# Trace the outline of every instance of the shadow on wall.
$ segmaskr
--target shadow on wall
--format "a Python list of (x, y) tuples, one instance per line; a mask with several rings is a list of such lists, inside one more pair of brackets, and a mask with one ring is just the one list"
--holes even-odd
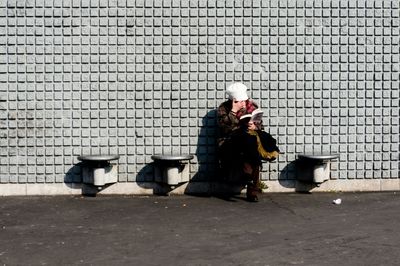
[[(197, 159), (197, 163), (198, 167), (196, 173), (190, 173), (191, 177), (183, 191), (185, 194), (207, 196), (223, 193), (226, 191), (235, 191), (237, 195), (243, 188), (236, 188), (237, 184), (226, 179), (225, 175), (221, 173), (218, 165), (217, 146), (218, 127), (217, 122), (217, 110), (213, 109), (206, 114), (202, 119), (200, 130), (197, 141), (197, 146), (195, 154), (194, 154)], [(155, 163), (153, 162), (144, 166), (137, 174), (136, 179), (138, 186), (145, 189), (152, 189), (154, 194), (161, 195), (166, 195), (174, 190), (179, 190), (179, 188), (182, 184), (173, 187), (167, 184), (157, 183), (154, 182), (155, 176)], [(189, 163), (186, 167), (190, 167)], [(217, 184), (224, 184), (222, 185), (215, 185)]]
[(191, 179), (186, 187), (185, 194), (222, 197), (225, 199), (227, 197), (240, 194), (244, 186), (240, 176), (241, 170), (233, 166), (230, 173), (225, 173), (220, 169), (218, 159), (218, 147), (217, 140), (218, 134), (217, 113), (217, 109), (213, 109), (204, 116), (202, 120), (202, 124), (198, 138), (196, 154), (198, 165), (198, 170), (196, 173)]
[(71, 167), (65, 175), (64, 178), (64, 182), (68, 187), (72, 187), (74, 183), (82, 183), (82, 177), (81, 172), (82, 166), (82, 162), (79, 162)]
[(165, 184), (154, 183), (154, 179), (155, 163), (153, 162), (144, 166), (138, 173), (135, 180), (138, 186), (139, 186), (144, 189), (148, 189), (153, 190), (153, 194), (158, 195), (165, 195), (171, 191), (171, 187)]
[(89, 185), (83, 184), (82, 173), (83, 166), (83, 162), (79, 162), (71, 167), (65, 175), (64, 178), (64, 182), (68, 187), (72, 189), (77, 188), (77, 186), (77, 184), (81, 184), (81, 186), (78, 185), (78, 187), (80, 187), (82, 191), (82, 195), (89, 196), (95, 196), (98, 192), (98, 190), (94, 187)]
[(296, 160), (289, 163), (281, 172), (278, 177), (279, 182), (282, 187), (287, 188), (293, 189), (297, 192), (301, 192), (306, 193), (310, 191), (317, 186), (312, 183), (307, 183), (298, 180), (303, 180), (312, 179), (312, 171), (309, 170), (313, 168), (310, 166), (305, 164), (304, 161), (296, 159)]
[(202, 119), (202, 123), (198, 138), (195, 156), (197, 157), (198, 168), (196, 173), (191, 178), (185, 190), (185, 194), (209, 194), (212, 189), (212, 183), (218, 180), (218, 168), (217, 145), (217, 136), (218, 132), (217, 121), (217, 110), (215, 109), (208, 112)]
[(82, 191), (82, 195), (89, 196), (96, 196), (101, 190), (105, 189), (110, 186), (114, 184), (112, 183), (105, 184), (102, 186), (95, 186), (92, 184), (88, 184), (83, 182), (83, 173), (82, 173), (84, 166), (84, 162), (79, 162), (71, 167), (65, 175), (64, 178), (64, 183), (70, 188), (75, 189), (79, 187)]
[[(216, 149), (217, 145), (216, 141), (217, 133), (216, 110), (210, 110), (202, 119), (202, 124), (200, 128), (195, 155), (197, 159), (198, 167), (197, 171), (194, 175), (191, 172), (191, 178), (185, 189), (184, 193), (189, 194), (202, 194), (210, 192), (210, 183), (215, 180), (218, 167)], [(144, 166), (138, 173), (136, 177), (136, 181), (139, 186), (145, 189), (152, 189), (154, 194), (161, 195), (165, 195), (177, 188), (184, 184), (172, 187), (166, 184), (158, 183), (154, 183), (155, 175), (155, 163), (153, 162)], [(189, 163), (186, 167), (190, 167)]]

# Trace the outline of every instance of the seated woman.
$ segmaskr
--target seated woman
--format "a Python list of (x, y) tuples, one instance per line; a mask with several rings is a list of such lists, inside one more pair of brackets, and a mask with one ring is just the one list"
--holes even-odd
[[(259, 175), (261, 162), (255, 164), (251, 161), (249, 164), (249, 157), (245, 156), (253, 156), (243, 152), (243, 146), (239, 143), (244, 143), (240, 141), (243, 130), (243, 126), (240, 125), (240, 117), (247, 114), (251, 114), (259, 106), (247, 96), (247, 87), (241, 83), (234, 83), (227, 88), (226, 93), (228, 95), (229, 99), (220, 105), (218, 109), (218, 124), (219, 128), (218, 151), (220, 166), (225, 173), (233, 167), (239, 165), (242, 171), (243, 181), (248, 183), (246, 195), (249, 201), (257, 201), (256, 193), (260, 190), (256, 187), (259, 183)], [(260, 123), (258, 128), (263, 129), (262, 123)]]

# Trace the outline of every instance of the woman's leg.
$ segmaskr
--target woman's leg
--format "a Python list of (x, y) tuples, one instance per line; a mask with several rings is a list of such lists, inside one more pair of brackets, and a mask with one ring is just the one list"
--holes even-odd
[(244, 171), (247, 181), (246, 196), (247, 200), (254, 202), (258, 201), (258, 197), (257, 195), (260, 191), (261, 193), (260, 184), (260, 177), (259, 179), (260, 171), (260, 166), (256, 164), (244, 163), (243, 171)]

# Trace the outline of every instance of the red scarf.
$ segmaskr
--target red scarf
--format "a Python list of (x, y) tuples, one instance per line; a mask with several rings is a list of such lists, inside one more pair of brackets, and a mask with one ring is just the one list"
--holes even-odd
[(245, 108), (238, 111), (236, 115), (238, 119), (239, 118), (245, 114), (251, 114), (254, 110), (258, 108), (258, 107), (252, 100), (248, 99), (247, 101), (246, 99), (246, 104)]

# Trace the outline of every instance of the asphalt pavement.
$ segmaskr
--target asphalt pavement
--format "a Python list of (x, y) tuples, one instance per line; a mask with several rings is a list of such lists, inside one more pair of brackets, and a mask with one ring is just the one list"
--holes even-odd
[[(29, 197), (0, 197), (0, 265), (353, 265), (400, 265), (400, 192), (381, 193), (362, 193), (262, 194), (258, 203), (247, 203), (243, 197), (224, 198), (219, 197), (171, 196), (138, 197), (132, 196), (113, 196), (83, 197), (79, 196)], [(335, 199), (341, 199), (341, 204), (333, 204)]]

